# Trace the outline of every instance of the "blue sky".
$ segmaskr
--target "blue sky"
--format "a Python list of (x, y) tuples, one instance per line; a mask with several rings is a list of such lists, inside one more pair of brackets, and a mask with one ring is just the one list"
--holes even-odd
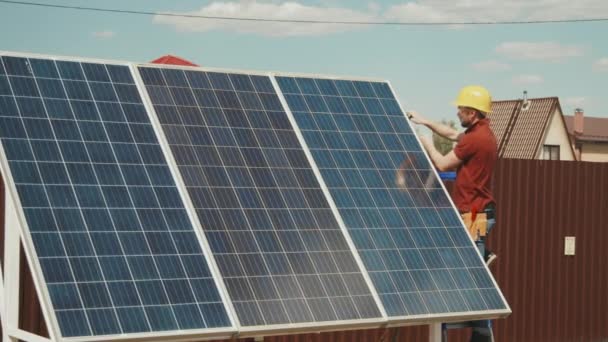
[[(461, 86), (474, 83), (488, 86), (495, 99), (520, 99), (525, 88), (531, 97), (559, 96), (564, 112), (571, 115), (575, 107), (583, 107), (586, 115), (608, 117), (608, 44), (606, 38), (608, 22), (569, 24), (474, 26), (461, 27), (361, 26), (292, 24), (263, 24), (90, 12), (34, 7), (0, 3), (0, 50), (17, 51), (144, 62), (168, 53), (182, 56), (199, 64), (212, 67), (312, 73), (390, 79), (405, 109), (414, 109), (434, 119), (455, 118), (455, 110), (450, 104)], [(433, 22), (437, 21), (522, 20), (608, 17), (608, 2), (604, 0), (538, 0), (495, 0), (339, 1), (263, 1), (259, 0), (225, 1), (182, 0), (178, 1), (142, 0), (96, 2), (80, 0), (37, 0), (42, 3), (219, 16), (234, 16), (290, 19)]]

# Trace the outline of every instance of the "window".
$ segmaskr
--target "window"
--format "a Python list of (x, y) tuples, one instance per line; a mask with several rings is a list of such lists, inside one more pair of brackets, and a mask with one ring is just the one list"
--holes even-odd
[(560, 160), (560, 146), (558, 145), (544, 145), (543, 148), (543, 159), (548, 160)]

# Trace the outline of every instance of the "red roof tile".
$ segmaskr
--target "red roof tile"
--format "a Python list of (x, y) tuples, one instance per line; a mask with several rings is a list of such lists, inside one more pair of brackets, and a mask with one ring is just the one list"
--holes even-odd
[(492, 104), (492, 111), (489, 117), (490, 121), (490, 126), (498, 142), (502, 141), (511, 120), (515, 111), (521, 103), (521, 101), (494, 101)]
[(171, 55), (165, 55), (154, 60), (150, 62), (156, 64), (168, 64), (172, 65), (189, 66), (194, 66), (194, 67), (198, 66), (198, 65), (180, 57)]
[(499, 144), (499, 158), (533, 159), (536, 158), (547, 128), (553, 115), (557, 109), (561, 110), (558, 97), (549, 97), (547, 98), (541, 98), (529, 99), (528, 105), (524, 109), (523, 100), (494, 101), (492, 105), (492, 114), (489, 116), (492, 129), (496, 137)]
[[(576, 135), (576, 139), (580, 141), (608, 141), (608, 118), (590, 117), (584, 116), (583, 135)], [(568, 131), (569, 135), (573, 135), (574, 116), (564, 116)]]

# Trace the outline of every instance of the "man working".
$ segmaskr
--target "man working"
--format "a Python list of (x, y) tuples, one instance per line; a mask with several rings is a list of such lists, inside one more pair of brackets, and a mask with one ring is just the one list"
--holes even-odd
[[(497, 156), (497, 145), (495, 137), (489, 126), (488, 116), (491, 111), (491, 95), (485, 88), (478, 86), (468, 86), (462, 88), (454, 104), (458, 107), (458, 117), (461, 124), (466, 130), (462, 134), (448, 126), (427, 120), (415, 112), (408, 112), (407, 115), (413, 123), (425, 125), (437, 134), (453, 141), (457, 141), (456, 147), (446, 155), (442, 155), (434, 146), (431, 139), (421, 135), (420, 140), (436, 168), (441, 171), (457, 169), (456, 179), (452, 195), (453, 200), (464, 220), (471, 235), (488, 265), (496, 258), (495, 254), (485, 250), (485, 237), (495, 223), (495, 202), (490, 189), (491, 179)], [(492, 341), (492, 333), (489, 321), (475, 322), (471, 341)]]

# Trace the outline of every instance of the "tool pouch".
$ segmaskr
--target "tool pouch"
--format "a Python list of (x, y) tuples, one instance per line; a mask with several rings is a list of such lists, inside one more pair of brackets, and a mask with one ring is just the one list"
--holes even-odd
[(466, 213), (462, 214), (462, 217), (466, 227), (470, 235), (474, 241), (478, 241), (481, 237), (485, 237), (487, 233), (488, 221), (487, 214), (483, 213), (478, 213), (474, 216), (470, 211)]

